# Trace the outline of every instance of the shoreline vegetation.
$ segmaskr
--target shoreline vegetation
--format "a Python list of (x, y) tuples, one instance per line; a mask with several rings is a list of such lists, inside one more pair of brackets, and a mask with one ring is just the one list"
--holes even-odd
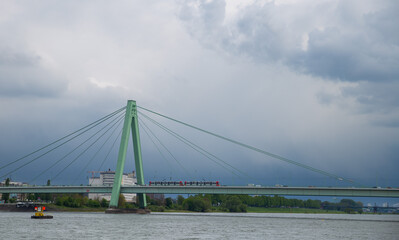
[[(335, 211), (319, 209), (295, 208), (273, 208), (251, 207), (247, 207), (247, 213), (298, 213), (321, 214), (346, 214), (342, 211)], [(47, 212), (97, 212), (101, 213), (105, 212), (107, 208), (99, 207), (100, 208), (84, 207), (70, 207), (60, 206), (53, 204), (46, 204)], [(183, 210), (169, 209), (156, 209), (151, 211), (153, 212), (176, 213), (192, 213), (196, 211)], [(215, 209), (207, 212), (210, 213), (226, 213), (226, 211)], [(25, 211), (33, 211), (33, 209), (25, 209)], [(8, 211), (13, 212), (13, 209), (8, 209)], [(5, 209), (0, 208), (0, 212), (1, 211)]]
[[(247, 207), (247, 213), (298, 213), (321, 214), (346, 214), (342, 211), (335, 211), (319, 209), (295, 208), (273, 208), (251, 207)], [(51, 212), (105, 212), (106, 208), (95, 208), (83, 207), (77, 208), (67, 207), (63, 207), (52, 204), (48, 206), (48, 211)], [(183, 210), (169, 209), (162, 210), (157, 210), (159, 211), (152, 210), (152, 212), (178, 213), (191, 213), (196, 211)], [(226, 211), (218, 210), (217, 209), (207, 212), (211, 213), (213, 212), (218, 213), (226, 213)]]
[(342, 213), (362, 213), (363, 204), (360, 202), (356, 202), (350, 199), (343, 199), (337, 203), (332, 203), (327, 201), (313, 200), (312, 199), (304, 200), (290, 198), (286, 198), (281, 196), (260, 196), (238, 195), (215, 195), (207, 194), (203, 195), (199, 194), (194, 196), (190, 196), (185, 199), (180, 195), (175, 199), (167, 198), (162, 201), (155, 199), (149, 199), (149, 204), (148, 208), (152, 211), (157, 212), (239, 212), (262, 213), (333, 213), (337, 214)]
[[(361, 214), (363, 205), (361, 202), (356, 202), (350, 199), (343, 199), (339, 202), (333, 203), (326, 201), (314, 200), (310, 199), (306, 200), (287, 198), (280, 196), (260, 196), (238, 195), (227, 195), (199, 194), (190, 196), (185, 198), (179, 194), (176, 199), (169, 198), (161, 199), (150, 198), (147, 194), (148, 204), (147, 208), (153, 212), (238, 212), (261, 213), (329, 213), (337, 214), (354, 213)], [(28, 194), (27, 200), (31, 201), (44, 200), (52, 203), (46, 204), (48, 211), (71, 212), (105, 212), (109, 204), (108, 200), (89, 199), (82, 194)], [(138, 203), (130, 203), (126, 202), (124, 197), (121, 193), (119, 200), (118, 207), (124, 209), (135, 209), (139, 207)], [(12, 211), (12, 210), (4, 208), (3, 211)], [(17, 212), (25, 210), (16, 208)], [(12, 203), (17, 201), (8, 201)]]

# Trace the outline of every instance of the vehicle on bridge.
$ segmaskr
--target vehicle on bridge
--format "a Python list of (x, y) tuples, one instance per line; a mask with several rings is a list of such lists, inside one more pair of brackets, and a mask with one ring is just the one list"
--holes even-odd
[(149, 181), (149, 186), (220, 186), (220, 185), (219, 181), (178, 181)]

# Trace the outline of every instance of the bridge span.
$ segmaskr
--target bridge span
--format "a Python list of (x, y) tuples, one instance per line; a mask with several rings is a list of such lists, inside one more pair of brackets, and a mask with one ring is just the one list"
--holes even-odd
[[(272, 187), (232, 186), (151, 186), (135, 185), (137, 186), (121, 187), (121, 193), (127, 193), (146, 194), (150, 193), (171, 194), (234, 194), (257, 195), (308, 196), (330, 196), (353, 197), (374, 197), (395, 198), (399, 198), (399, 189), (385, 188), (349, 188), (327, 187)], [(112, 193), (112, 186), (27, 186), (25, 187), (0, 187), (0, 193), (69, 193)]]
[[(5, 169), (16, 163), (29, 157), (34, 158), (16, 165), (6, 173), (1, 173), (0, 179), (7, 177), (25, 167), (49, 153), (101, 124), (102, 128), (96, 132), (65, 155), (56, 161), (48, 162), (46, 168), (32, 179), (31, 183), (34, 183), (36, 179), (45, 177), (45, 173), (51, 169), (98, 134), (102, 132), (94, 141), (57, 173), (49, 179), (54, 180), (76, 161), (81, 156), (110, 130), (114, 129), (100, 148), (100, 150), (118, 128), (123, 119), (123, 128), (98, 169), (100, 170), (117, 140), (121, 135), (117, 162), (112, 186), (35, 186), (13, 187), (0, 187), (0, 193), (111, 193), (110, 208), (117, 207), (120, 193), (137, 193), (141, 209), (146, 207), (146, 193), (173, 194), (230, 194), (300, 196), (330, 196), (353, 197), (376, 197), (399, 198), (399, 188), (380, 188), (308, 187), (226, 186), (145, 186), (139, 129), (139, 122), (138, 113), (147, 120), (210, 160), (236, 176), (250, 177), (250, 175), (242, 171), (180, 135), (164, 126), (141, 111), (147, 112), (217, 138), (286, 163), (300, 167), (336, 180), (346, 182), (352, 185), (363, 186), (350, 179), (300, 163), (244, 143), (206, 130), (153, 111), (139, 106), (132, 100), (128, 100), (126, 107), (121, 108), (106, 116), (41, 148), (13, 161), (0, 165), (0, 170)], [(135, 169), (138, 186), (122, 186), (127, 152), (130, 135), (132, 136)], [(153, 135), (182, 168), (186, 170), (157, 137)], [(99, 151), (95, 154), (81, 171), (81, 173), (88, 167)], [(147, 126), (142, 129), (146, 132), (146, 128), (152, 132)], [(141, 121), (145, 127), (145, 122)]]

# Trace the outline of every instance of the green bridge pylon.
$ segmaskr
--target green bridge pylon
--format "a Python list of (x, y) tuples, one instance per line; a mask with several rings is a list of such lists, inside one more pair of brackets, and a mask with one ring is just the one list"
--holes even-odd
[[(129, 139), (130, 130), (132, 131), (133, 145), (136, 172), (138, 185), (143, 185), (145, 184), (144, 180), (142, 158), (141, 155), (141, 148), (139, 131), (138, 124), (137, 108), (136, 101), (128, 100), (127, 103), (126, 111), (120, 146), (119, 150), (118, 159), (112, 191), (109, 207), (114, 208), (118, 207), (118, 203), (119, 199), (121, 184), (125, 164), (127, 148)], [(147, 206), (145, 194), (138, 194), (139, 203), (141, 208), (145, 208)]]

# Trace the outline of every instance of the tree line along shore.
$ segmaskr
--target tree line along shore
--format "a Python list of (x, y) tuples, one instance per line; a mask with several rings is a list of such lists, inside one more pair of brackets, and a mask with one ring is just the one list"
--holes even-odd
[[(341, 199), (340, 202), (332, 202), (308, 199), (304, 200), (279, 196), (261, 196), (239, 195), (198, 194), (189, 196), (185, 199), (182, 195), (178, 195), (176, 199), (169, 197), (161, 199), (150, 198), (147, 194), (148, 209), (155, 212), (234, 212), (287, 213), (363, 213), (362, 209), (363, 205), (361, 202), (356, 202), (350, 199)], [(53, 211), (103, 211), (108, 208), (109, 202), (105, 199), (90, 199), (82, 194), (27, 194), (26, 200), (35, 202), (39, 200), (48, 203), (48, 210)], [(138, 208), (138, 203), (132, 203), (126, 202), (124, 197), (121, 193), (119, 200), (118, 207), (130, 209)], [(16, 202), (16, 199), (2, 199), (10, 203)]]

